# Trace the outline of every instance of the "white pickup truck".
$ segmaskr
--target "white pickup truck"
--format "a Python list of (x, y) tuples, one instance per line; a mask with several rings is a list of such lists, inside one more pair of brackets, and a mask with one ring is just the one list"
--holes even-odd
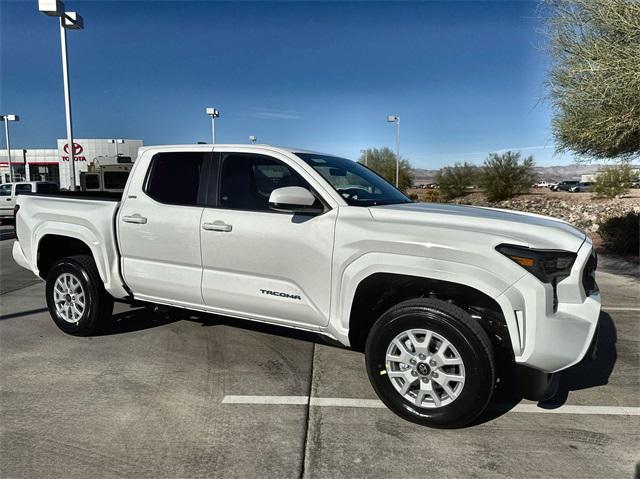
[(298, 328), (323, 334), (364, 353), (369, 378), (380, 399), (394, 412), (410, 421), (434, 427), (459, 427), (472, 422), (487, 406), (495, 385), (501, 356), (543, 377), (581, 362), (596, 335), (601, 302), (594, 278), (596, 259), (589, 237), (564, 221), (537, 215), (476, 207), (412, 203), (405, 195), (363, 165), (334, 156), (262, 145), (198, 145), (142, 148), (121, 198), (91, 198), (78, 193), (18, 196), (14, 260), (46, 280), (46, 299), (52, 318), (63, 332), (87, 336), (106, 326), (112, 313), (113, 301), (159, 304)]

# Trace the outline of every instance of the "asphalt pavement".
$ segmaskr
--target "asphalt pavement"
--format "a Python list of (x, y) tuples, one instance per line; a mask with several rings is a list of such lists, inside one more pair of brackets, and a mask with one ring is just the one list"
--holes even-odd
[(508, 385), (498, 392), (490, 410), (472, 426), (458, 430), (433, 430), (405, 422), (381, 406), (368, 382), (361, 354), (331, 345), (315, 335), (223, 317), (176, 311), (164, 315), (117, 305), (114, 326), (104, 335), (87, 338), (71, 337), (56, 329), (45, 308), (44, 283), (15, 265), (10, 256), (11, 240), (0, 241), (0, 472), (4, 478), (32, 477), (239, 478), (297, 478), (448, 477), (511, 478), (637, 477), (640, 457), (640, 282), (632, 277), (599, 272), (598, 280), (604, 300), (597, 360), (583, 363), (560, 375), (557, 395), (541, 405), (511, 397)]

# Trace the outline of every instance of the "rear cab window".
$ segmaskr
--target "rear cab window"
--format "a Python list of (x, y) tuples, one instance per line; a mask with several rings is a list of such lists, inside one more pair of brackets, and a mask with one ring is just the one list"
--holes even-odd
[(24, 193), (28, 193), (32, 192), (33, 188), (31, 184), (17, 184), (15, 188), (15, 192), (16, 196), (21, 194)]

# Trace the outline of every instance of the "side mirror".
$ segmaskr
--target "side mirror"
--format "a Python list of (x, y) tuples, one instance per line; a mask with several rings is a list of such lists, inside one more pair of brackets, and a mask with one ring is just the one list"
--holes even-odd
[(303, 213), (318, 214), (323, 212), (324, 208), (311, 192), (305, 188), (297, 186), (291, 186), (278, 188), (272, 191), (269, 200), (269, 207), (273, 210), (281, 212), (294, 213)]

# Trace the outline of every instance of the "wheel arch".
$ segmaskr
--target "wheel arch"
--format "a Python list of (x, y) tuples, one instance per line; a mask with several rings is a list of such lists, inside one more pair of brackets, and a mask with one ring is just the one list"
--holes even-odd
[(94, 251), (86, 240), (71, 236), (60, 234), (47, 233), (40, 237), (37, 244), (36, 255), (36, 262), (38, 273), (41, 278), (46, 279), (48, 273), (55, 262), (65, 257), (77, 255), (88, 255), (94, 260), (102, 281), (105, 282), (106, 276), (103, 266)]
[(113, 296), (117, 298), (124, 298), (129, 295), (119, 275), (119, 259), (115, 246), (111, 247), (101, 239), (103, 235), (113, 234), (108, 231), (97, 232), (83, 225), (65, 223), (45, 222), (34, 233), (34, 239), (31, 244), (37, 246), (31, 249), (31, 263), (39, 276), (45, 278), (52, 263), (66, 256), (77, 254), (87, 254), (94, 260), (99, 276), (103, 283), (106, 290)]
[(404, 300), (419, 297), (429, 297), (447, 300), (492, 314), (491, 326), (502, 330), (503, 344), (517, 355), (520, 349), (520, 334), (513, 309), (502, 293), (511, 285), (488, 271), (472, 265), (418, 257), (377, 253), (362, 257), (345, 269), (341, 277), (337, 305), (332, 316), (332, 333), (356, 349), (361, 348), (372, 325), (384, 311)]

